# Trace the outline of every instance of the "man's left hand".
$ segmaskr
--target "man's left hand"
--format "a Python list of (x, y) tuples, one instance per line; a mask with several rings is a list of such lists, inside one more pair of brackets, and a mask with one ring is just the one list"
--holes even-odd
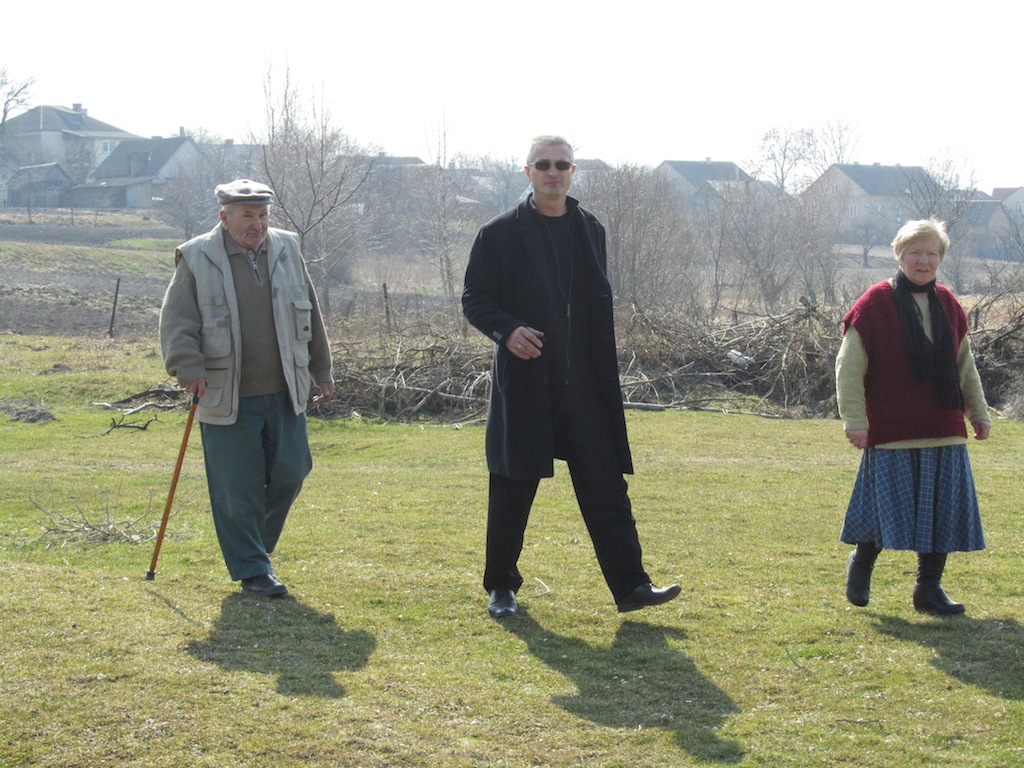
[(312, 402), (317, 405), (324, 405), (328, 403), (332, 400), (334, 393), (334, 384), (331, 380), (326, 382), (317, 382), (316, 385), (319, 391), (319, 395), (314, 395)]

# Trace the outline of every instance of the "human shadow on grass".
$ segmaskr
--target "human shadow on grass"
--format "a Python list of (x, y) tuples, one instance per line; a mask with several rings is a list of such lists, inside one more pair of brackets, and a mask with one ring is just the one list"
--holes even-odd
[(950, 676), (965, 683), (977, 686), (1003, 698), (1019, 700), (1024, 699), (1024, 627), (1014, 619), (975, 619), (963, 616), (927, 621), (908, 621), (899, 617), (878, 615), (874, 617), (874, 626), (882, 633), (904, 642), (913, 642), (936, 651), (930, 663)]
[(193, 640), (188, 643), (188, 652), (202, 661), (215, 664), (228, 671), (249, 671), (277, 676), (277, 691), (283, 695), (339, 698), (345, 696), (345, 691), (332, 674), (341, 671), (355, 671), (365, 667), (375, 647), (375, 638), (365, 630), (344, 630), (338, 626), (333, 615), (319, 613), (293, 598), (259, 599), (236, 592), (223, 600), (221, 613), (206, 640)]
[(668, 639), (685, 639), (685, 633), (680, 629), (626, 620), (620, 627), (610, 647), (591, 645), (580, 639), (555, 633), (540, 626), (521, 606), (517, 617), (502, 621), (502, 625), (524, 642), (531, 653), (554, 670), (573, 681), (579, 690), (575, 694), (551, 697), (553, 701), (569, 712), (599, 725), (622, 729), (661, 728), (673, 731), (680, 746), (695, 758), (725, 763), (738, 763), (744, 756), (744, 750), (737, 744), (720, 738), (718, 732), (724, 719), (739, 710), (730, 697), (701, 673), (686, 654), (669, 646)]

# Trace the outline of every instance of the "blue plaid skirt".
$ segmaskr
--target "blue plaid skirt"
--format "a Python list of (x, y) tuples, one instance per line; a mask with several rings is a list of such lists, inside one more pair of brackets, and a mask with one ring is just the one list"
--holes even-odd
[(845, 543), (873, 542), (882, 548), (915, 551), (921, 553), (981, 550), (985, 546), (978, 504), (966, 444), (940, 447), (889, 450), (870, 448), (864, 450), (840, 538)]

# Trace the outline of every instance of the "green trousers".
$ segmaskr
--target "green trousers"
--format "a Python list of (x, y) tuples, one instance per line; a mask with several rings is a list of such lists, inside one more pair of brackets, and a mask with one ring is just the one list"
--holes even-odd
[(241, 398), (236, 423), (229, 425), (200, 424), (209, 493), (216, 532), (225, 563), (232, 579), (237, 580), (274, 572), (268, 555), (274, 551), (290, 509), (312, 467), (305, 413), (296, 414), (286, 391), (270, 395)]

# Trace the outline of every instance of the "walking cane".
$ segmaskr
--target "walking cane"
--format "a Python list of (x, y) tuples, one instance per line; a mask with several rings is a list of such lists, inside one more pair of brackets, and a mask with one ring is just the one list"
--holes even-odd
[(193, 397), (183, 437), (162, 520), (157, 537), (150, 567), (145, 576), (145, 580), (155, 580), (156, 566), (162, 542), (165, 532), (176, 488), (188, 442), (191, 429), (198, 403), (198, 397)]

